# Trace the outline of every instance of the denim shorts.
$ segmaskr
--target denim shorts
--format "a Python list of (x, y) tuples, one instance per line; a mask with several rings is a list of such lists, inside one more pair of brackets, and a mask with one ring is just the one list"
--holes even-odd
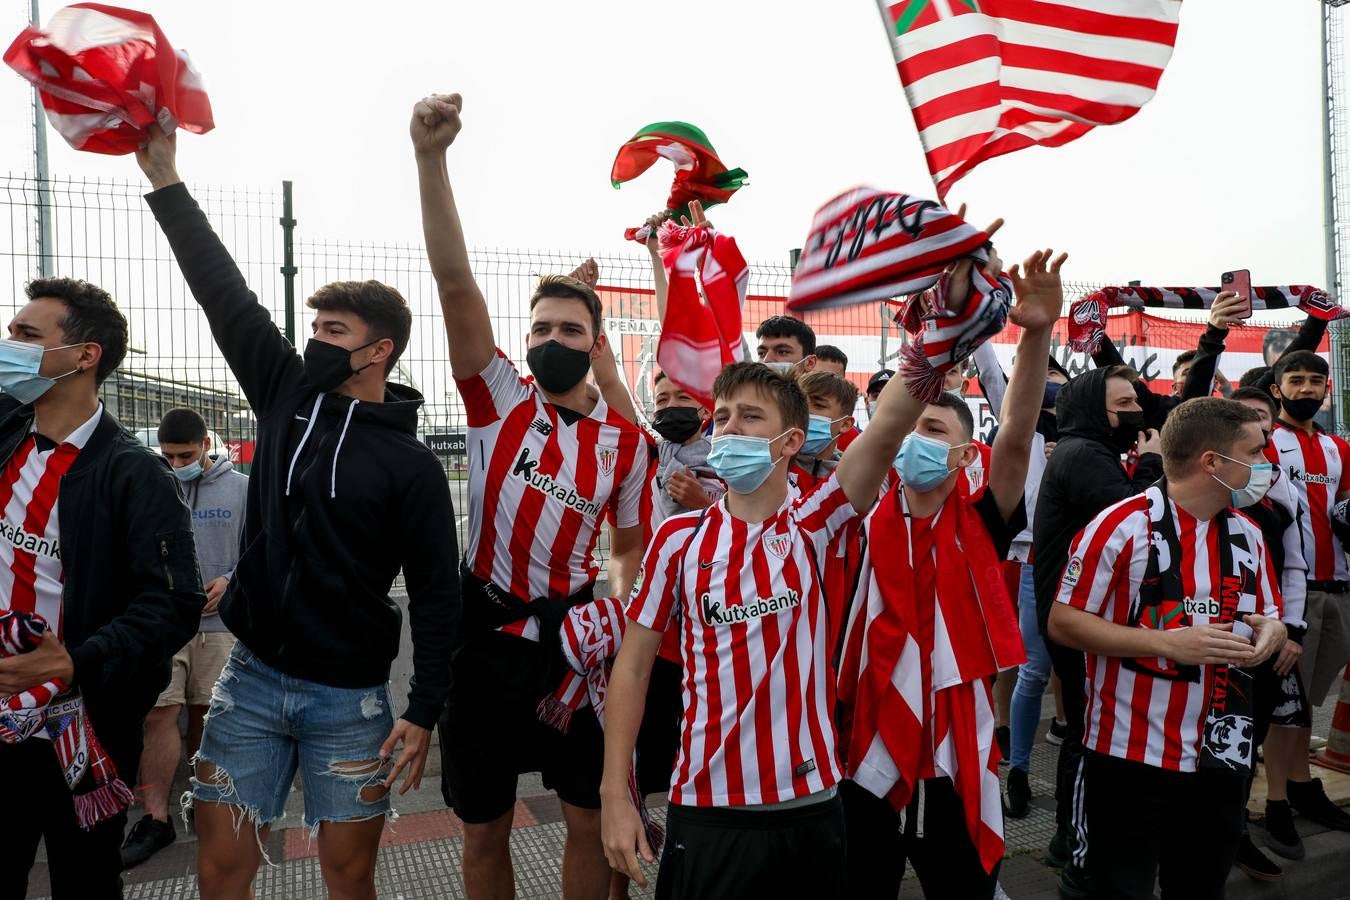
[(200, 780), (194, 772), (190, 797), (183, 798), (185, 807), (195, 801), (220, 803), (237, 807), (258, 827), (282, 818), (297, 769), (301, 775), (305, 825), (315, 830), (320, 822), (358, 821), (391, 814), (390, 793), (381, 786), (393, 766), (394, 756), (381, 764), (378, 752), (394, 726), (388, 685), (351, 689), (328, 686), (284, 674), (264, 664), (237, 642), (213, 689), (200, 749), (194, 762), (214, 764), (216, 770)]

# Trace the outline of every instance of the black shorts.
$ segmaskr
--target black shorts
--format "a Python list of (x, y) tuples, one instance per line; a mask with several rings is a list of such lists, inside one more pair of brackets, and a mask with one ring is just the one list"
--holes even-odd
[(818, 803), (784, 810), (753, 810), (713, 807), (706, 808), (672, 805), (668, 807), (667, 830), (655, 893), (657, 900), (740, 898), (753, 897), (808, 897), (818, 900), (845, 896), (845, 837), (842, 804), (837, 796)]
[(637, 740), (637, 765), (639, 786), (642, 794), (668, 793), (680, 742), (683, 707), (681, 684), (683, 670), (681, 665), (659, 657), (654, 662), (650, 677), (643, 718)]
[(585, 809), (600, 809), (599, 788), (603, 767), (603, 734), (589, 706), (574, 713), (566, 735), (539, 720), (539, 701), (558, 686), (565, 670), (557, 648), (494, 631), (469, 640), (452, 663), (454, 682), (446, 711), (439, 723), (442, 760), (442, 792), (446, 802), (465, 823), (478, 824), (493, 821), (513, 809), (519, 773), (541, 772), (545, 787), (556, 792), (561, 801)]

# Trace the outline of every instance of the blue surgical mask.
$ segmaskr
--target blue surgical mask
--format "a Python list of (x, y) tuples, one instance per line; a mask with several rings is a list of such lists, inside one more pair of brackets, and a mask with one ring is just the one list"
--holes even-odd
[(1229, 490), (1231, 495), (1231, 507), (1238, 509), (1248, 507), (1261, 501), (1268, 491), (1272, 483), (1275, 468), (1272, 463), (1248, 464), (1219, 453), (1222, 458), (1250, 468), (1250, 475), (1247, 483), (1244, 487), (1235, 489), (1214, 475), (1213, 479)]
[(1042, 409), (1054, 409), (1056, 404), (1058, 394), (1062, 386), (1060, 383), (1048, 381), (1045, 385), (1042, 404)]
[(848, 417), (847, 416), (832, 420), (820, 415), (811, 415), (810, 418), (802, 453), (808, 456), (815, 457), (822, 453), (835, 438), (832, 431), (832, 425)]
[(178, 478), (180, 482), (189, 482), (200, 477), (204, 470), (201, 460), (196, 460), (186, 465), (173, 469), (174, 475)]
[(707, 460), (708, 464), (733, 493), (751, 494), (762, 485), (775, 467), (782, 459), (774, 460), (771, 454), (771, 443), (789, 432), (785, 431), (773, 439), (739, 435), (722, 435), (713, 438)]
[(39, 375), (44, 352), (68, 348), (80, 345), (74, 344), (51, 348), (45, 348), (37, 344), (0, 338), (0, 390), (26, 405), (34, 402), (49, 390), (57, 380), (81, 370), (77, 368), (54, 378)]
[(947, 466), (948, 452), (969, 446), (969, 442), (953, 446), (942, 441), (912, 432), (904, 439), (894, 464), (904, 485), (922, 493), (933, 490), (943, 482), (953, 470)]

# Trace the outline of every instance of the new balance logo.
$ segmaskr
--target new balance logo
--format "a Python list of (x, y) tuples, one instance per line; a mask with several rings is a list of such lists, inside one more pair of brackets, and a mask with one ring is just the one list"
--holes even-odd
[(712, 600), (710, 593), (701, 594), (700, 603), (704, 623), (711, 625), (722, 625), (743, 624), (753, 619), (782, 612), (800, 605), (801, 597), (797, 591), (789, 589), (786, 593), (768, 598), (759, 598), (740, 605), (724, 607), (720, 602)]
[(512, 472), (513, 476), (521, 478), (529, 486), (561, 502), (566, 506), (592, 517), (598, 516), (601, 510), (601, 504), (580, 495), (573, 489), (556, 481), (553, 477), (545, 473), (536, 471), (540, 462), (531, 458), (529, 448), (523, 448)]
[(61, 557), (59, 540), (55, 540), (32, 534), (19, 526), (0, 520), (0, 538), (10, 543), (18, 550), (60, 561)]
[(541, 419), (535, 419), (529, 427), (546, 437), (552, 434), (553, 428), (552, 424), (545, 420)]

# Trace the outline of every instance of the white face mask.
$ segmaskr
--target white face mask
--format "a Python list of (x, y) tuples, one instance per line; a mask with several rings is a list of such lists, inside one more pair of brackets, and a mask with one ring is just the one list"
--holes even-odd
[(763, 364), (769, 367), (785, 377), (790, 377), (792, 371), (796, 363), (783, 361), (765, 361)]

